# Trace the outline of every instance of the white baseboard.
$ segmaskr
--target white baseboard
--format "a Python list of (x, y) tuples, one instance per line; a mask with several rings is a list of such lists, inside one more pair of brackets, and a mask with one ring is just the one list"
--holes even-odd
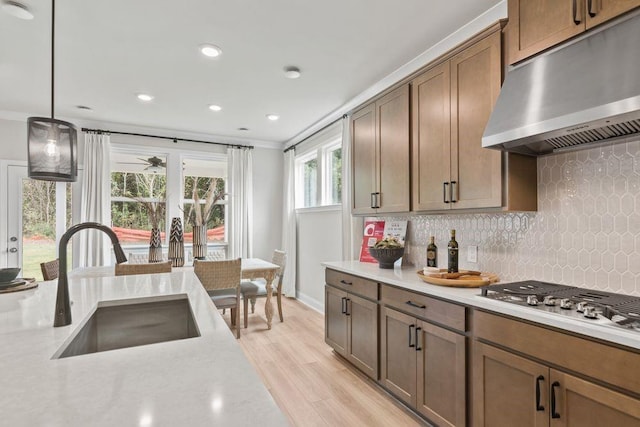
[(304, 294), (299, 292), (296, 292), (296, 296), (298, 300), (313, 309), (324, 315), (324, 302), (319, 301)]

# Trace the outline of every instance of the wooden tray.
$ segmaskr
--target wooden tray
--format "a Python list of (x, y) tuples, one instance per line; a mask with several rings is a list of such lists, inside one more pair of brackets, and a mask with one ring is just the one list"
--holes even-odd
[[(472, 273), (465, 270), (460, 270), (461, 276), (457, 278), (453, 279), (442, 278), (424, 274), (422, 270), (417, 271), (417, 273), (422, 280), (427, 283), (442, 286), (456, 287), (475, 288), (491, 284), (499, 281), (499, 277), (495, 273), (481, 272), (472, 272), (475, 274), (464, 274), (467, 273)], [(441, 270), (442, 272), (446, 272), (446, 270)]]
[(38, 285), (34, 278), (23, 278), (25, 279), (20, 279), (23, 283), (15, 286), (7, 287), (9, 288), (0, 289), (0, 294), (7, 293), (15, 292), (36, 288)]

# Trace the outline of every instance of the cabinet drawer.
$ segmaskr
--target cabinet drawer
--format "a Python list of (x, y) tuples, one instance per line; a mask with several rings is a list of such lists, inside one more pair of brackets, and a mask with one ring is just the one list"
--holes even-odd
[(335, 287), (372, 300), (378, 300), (378, 283), (374, 281), (329, 269), (326, 269), (325, 278), (326, 283)]
[(422, 319), (435, 322), (461, 331), (465, 331), (465, 317), (466, 311), (465, 307), (429, 297), (424, 295), (386, 285), (381, 285), (381, 302), (386, 305), (393, 307)]

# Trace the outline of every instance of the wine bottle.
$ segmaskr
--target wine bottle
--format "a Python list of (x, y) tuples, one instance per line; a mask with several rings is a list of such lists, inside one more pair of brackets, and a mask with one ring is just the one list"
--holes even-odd
[(437, 247), (435, 244), (434, 240), (434, 236), (431, 236), (429, 245), (427, 247), (427, 266), (430, 267), (437, 267)]
[(455, 230), (451, 230), (451, 239), (448, 243), (448, 273), (458, 273), (458, 254), (459, 250), (457, 241), (455, 239)]

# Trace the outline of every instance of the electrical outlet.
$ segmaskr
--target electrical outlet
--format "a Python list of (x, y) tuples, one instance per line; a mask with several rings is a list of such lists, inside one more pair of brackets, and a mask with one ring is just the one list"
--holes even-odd
[(478, 246), (470, 245), (469, 247), (468, 245), (467, 257), (467, 261), (471, 263), (477, 263)]

